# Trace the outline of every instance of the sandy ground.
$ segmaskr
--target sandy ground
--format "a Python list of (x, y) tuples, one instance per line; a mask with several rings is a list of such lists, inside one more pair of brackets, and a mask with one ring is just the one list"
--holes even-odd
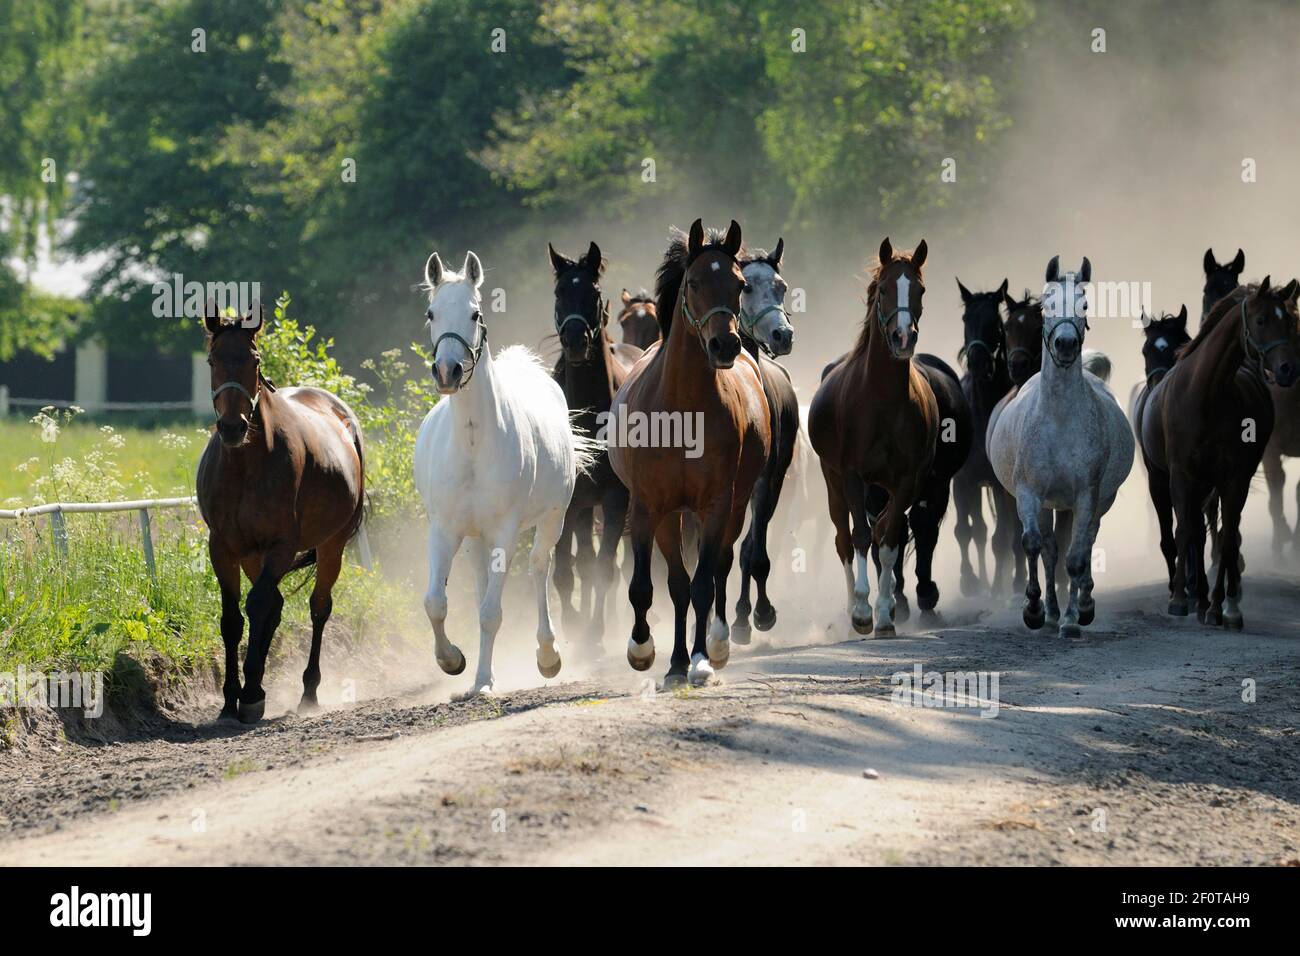
[[(1158, 583), (1098, 592), (1098, 619), (1077, 642), (1022, 628), (1018, 613), (952, 600), (941, 624), (908, 623), (893, 640), (852, 639), (839, 604), (809, 611), (813, 625), (792, 645), (736, 648), (719, 686), (664, 695), (622, 661), (622, 627), (607, 636), (608, 658), (586, 667), (573, 662), (548, 687), (526, 669), (509, 672), (498, 697), (465, 703), (447, 701), (465, 678), (442, 678), (428, 660), (407, 675), (418, 690), (335, 707), (308, 719), (285, 713), (249, 730), (213, 725), (217, 702), (206, 700), (105, 743), (42, 740), (0, 755), (0, 864), (379, 864), (392, 863), (651, 864), (696, 863), (850, 864), (1300, 864), (1300, 634), (1292, 622), (1300, 588), (1285, 578), (1253, 576), (1246, 585), (1247, 631), (1237, 634), (1165, 617)], [(996, 717), (984, 699), (939, 708), (897, 701), (891, 676), (917, 664), (925, 671), (998, 673)], [(528, 660), (528, 633), (520, 633), (503, 656)], [(662, 677), (669, 648), (661, 622), (655, 676)], [(292, 701), (295, 681), (287, 677), (272, 700)]]

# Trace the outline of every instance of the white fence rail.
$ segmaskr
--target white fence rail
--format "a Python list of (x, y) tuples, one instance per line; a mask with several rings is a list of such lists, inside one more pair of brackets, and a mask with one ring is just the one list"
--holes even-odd
[[(187, 497), (110, 502), (89, 502), (51, 503), (16, 509), (0, 509), (0, 520), (32, 519), (48, 515), (55, 544), (65, 556), (69, 550), (65, 515), (84, 513), (100, 514), (109, 513), (137, 512), (143, 554), (150, 578), (157, 578), (149, 510), (154, 509), (167, 509), (197, 506), (197, 497)], [(365, 570), (373, 569), (373, 560), (364, 521), (358, 530), (355, 542), (358, 561)]]

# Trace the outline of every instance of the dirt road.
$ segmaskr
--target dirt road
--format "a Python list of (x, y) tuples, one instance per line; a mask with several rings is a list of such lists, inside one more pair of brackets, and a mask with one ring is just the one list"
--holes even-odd
[[(617, 660), (589, 679), (456, 704), (420, 696), (386, 697), (306, 719), (288, 714), (247, 730), (211, 725), (212, 706), (142, 729), (135, 739), (100, 745), (48, 742), (0, 755), (0, 864), (743, 863), (1288, 863), (1300, 858), (1300, 645), (1292, 617), (1300, 589), (1277, 578), (1250, 582), (1248, 633), (1233, 634), (1158, 615), (1158, 584), (1103, 597), (1097, 622), (1080, 642), (1023, 630), (1014, 611), (951, 613), (946, 626), (911, 630), (892, 640), (852, 640), (832, 629), (825, 642), (792, 648), (736, 650), (719, 686), (677, 694), (653, 693)], [(920, 707), (896, 701), (891, 676), (919, 663), (924, 672), (998, 672), (998, 685), (972, 706)]]

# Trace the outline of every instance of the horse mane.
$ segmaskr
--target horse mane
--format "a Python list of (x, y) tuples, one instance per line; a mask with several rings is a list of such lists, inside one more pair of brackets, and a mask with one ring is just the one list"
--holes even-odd
[[(865, 353), (869, 341), (872, 311), (875, 306), (879, 280), (884, 270), (887, 266), (881, 263), (877, 255), (868, 264), (868, 268), (871, 272), (867, 289), (867, 312), (857, 341), (853, 350), (855, 354)], [(914, 250), (895, 250), (895, 255), (889, 264), (904, 259), (910, 262)], [(918, 278), (923, 279), (923, 266), (916, 269)]]
[(629, 296), (628, 304), (638, 303), (654, 305), (654, 297), (643, 287), (635, 294)]
[[(662, 338), (667, 341), (681, 284), (687, 269), (695, 257), (688, 257), (688, 236), (679, 229), (674, 227), (670, 230), (669, 243), (662, 262), (656, 273), (655, 292), (656, 317), (661, 329)], [(720, 249), (726, 236), (722, 230), (710, 228), (706, 230), (705, 241), (698, 255), (713, 249)], [(743, 256), (749, 254), (743, 248), (739, 255)]]
[(1239, 286), (1218, 302), (1204, 318), (1198, 331), (1192, 339), (1180, 347), (1175, 354), (1176, 361), (1180, 361), (1187, 355), (1191, 354), (1213, 331), (1228, 313), (1250, 295), (1254, 294), (1259, 288), (1258, 283), (1245, 286)]

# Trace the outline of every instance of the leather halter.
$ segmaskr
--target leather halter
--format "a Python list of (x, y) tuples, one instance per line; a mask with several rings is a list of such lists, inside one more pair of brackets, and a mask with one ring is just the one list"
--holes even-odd
[[(1084, 333), (1090, 327), (1085, 317), (1081, 324), (1075, 316), (1062, 318), (1051, 325), (1050, 330), (1046, 322), (1044, 322), (1043, 333), (1043, 343), (1054, 364), (1059, 368), (1070, 368), (1082, 355), (1083, 349)], [(1051, 335), (1062, 325), (1067, 323), (1075, 330), (1080, 346), (1079, 353), (1068, 363), (1061, 362), (1051, 344)]]
[(751, 314), (742, 306), (738, 314), (738, 325), (743, 333), (757, 345), (769, 358), (776, 359), (777, 357), (773, 350), (754, 333), (757, 324), (770, 312), (777, 311), (788, 320), (788, 316), (783, 307), (783, 303), (778, 302), (769, 305), (761, 310), (756, 314)]
[(477, 346), (470, 344), (465, 338), (454, 332), (444, 332), (433, 342), (432, 361), (436, 362), (438, 349), (442, 341), (446, 339), (451, 339), (462, 344), (469, 354), (468, 367), (465, 359), (458, 363), (462, 369), (462, 378), (459, 384), (463, 387), (468, 384), (476, 368), (483, 349), (487, 344), (487, 328), (480, 311), (476, 311), (474, 315), (475, 325), (475, 337), (478, 342)]
[(587, 352), (590, 353), (592, 345), (596, 339), (600, 328), (604, 327), (608, 319), (609, 311), (609, 300), (598, 300), (601, 318), (597, 326), (589, 318), (581, 313), (570, 313), (561, 318), (557, 317), (555, 325), (557, 335), (562, 335), (564, 330), (570, 322), (576, 321), (583, 324), (583, 334)]
[(211, 392), (211, 397), (214, 403), (218, 396), (224, 392), (230, 390), (238, 391), (249, 400), (251, 407), (249, 415), (250, 422), (256, 413), (262, 392), (262, 386), (266, 386), (269, 391), (274, 392), (275, 388), (273, 384), (263, 376), (259, 369), (257, 377), (257, 383), (254, 393), (250, 393), (243, 384), (235, 380), (228, 381), (219, 386)]
[(896, 359), (899, 357), (893, 344), (888, 335), (888, 324), (897, 314), (907, 312), (919, 334), (919, 319), (907, 305), (896, 305), (894, 309), (885, 315), (882, 296), (877, 288), (876, 309), (877, 317), (881, 332), (885, 339), (886, 346), (892, 358)]
[(1290, 337), (1284, 336), (1263, 346), (1256, 343), (1250, 333), (1247, 319), (1246, 306), (1249, 296), (1242, 298), (1240, 310), (1242, 342), (1243, 348), (1247, 361), (1252, 361), (1251, 348), (1255, 353), (1253, 359), (1262, 378), (1268, 380), (1265, 367), (1265, 361), (1268, 354), (1272, 350), (1288, 343)]

